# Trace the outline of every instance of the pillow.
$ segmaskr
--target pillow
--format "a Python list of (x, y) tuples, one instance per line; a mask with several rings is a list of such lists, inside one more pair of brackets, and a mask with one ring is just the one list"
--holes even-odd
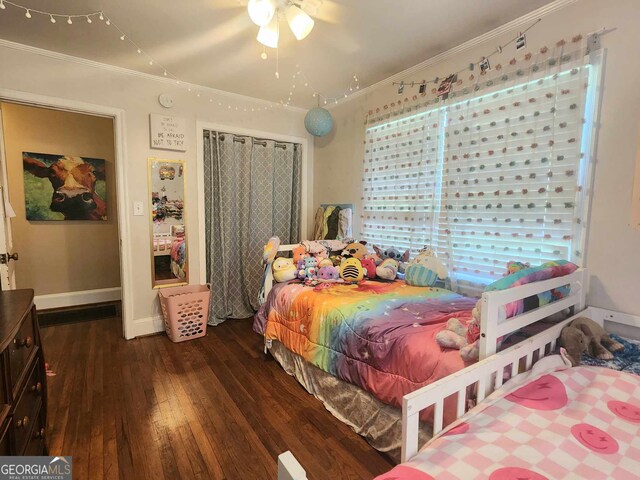
[(440, 259), (438, 259), (434, 251), (430, 247), (425, 247), (410, 263), (405, 270), (405, 280), (407, 284), (414, 286), (432, 287), (437, 283), (438, 279), (446, 279), (448, 275), (448, 271)]
[[(502, 290), (535, 282), (560, 277), (571, 274), (577, 270), (578, 266), (565, 260), (554, 261), (548, 262), (538, 267), (525, 268), (516, 272), (506, 276), (489, 285), (485, 288), (484, 292)], [(560, 287), (523, 299), (505, 305), (506, 318), (510, 318), (568, 296), (570, 292), (569, 286), (560, 286)]]
[(413, 286), (428, 287), (435, 285), (438, 279), (438, 276), (436, 272), (421, 264), (411, 264), (406, 267), (405, 274), (405, 282), (409, 285)]
[(568, 275), (576, 271), (578, 267), (574, 264), (565, 260), (559, 260), (552, 262), (548, 262), (537, 267), (531, 267), (522, 269), (506, 276), (492, 283), (485, 288), (484, 292), (501, 290), (534, 282), (562, 276)]

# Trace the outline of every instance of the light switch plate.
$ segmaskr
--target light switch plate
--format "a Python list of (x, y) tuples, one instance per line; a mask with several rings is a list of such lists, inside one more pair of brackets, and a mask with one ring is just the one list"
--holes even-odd
[(144, 215), (143, 206), (143, 202), (139, 201), (135, 201), (134, 203), (133, 201), (133, 215), (136, 216), (142, 216)]

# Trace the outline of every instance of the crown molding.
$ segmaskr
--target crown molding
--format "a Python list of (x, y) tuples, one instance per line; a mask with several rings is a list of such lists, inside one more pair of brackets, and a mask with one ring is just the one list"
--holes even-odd
[(557, 11), (571, 4), (578, 2), (580, 0), (556, 0), (548, 4), (522, 16), (485, 33), (415, 65), (351, 94), (345, 99), (339, 100), (337, 104), (333, 104), (323, 107), (329, 110), (367, 94), (384, 86), (391, 84), (395, 81), (402, 80), (418, 72), (500, 36), (512, 30), (519, 29), (530, 24), (534, 21)]
[(240, 102), (250, 102), (265, 105), (275, 105), (276, 107), (291, 111), (300, 112), (306, 112), (308, 109), (292, 106), (284, 106), (279, 103), (213, 88), (197, 84), (181, 81), (179, 87), (174, 80), (170, 79), (163, 76), (155, 75), (87, 59), (44, 49), (3, 39), (0, 39), (0, 47), (3, 47), (50, 58), (108, 71), (115, 74), (131, 76), (147, 80), (154, 81), (175, 87), (187, 89), (191, 88), (214, 95), (228, 98)]

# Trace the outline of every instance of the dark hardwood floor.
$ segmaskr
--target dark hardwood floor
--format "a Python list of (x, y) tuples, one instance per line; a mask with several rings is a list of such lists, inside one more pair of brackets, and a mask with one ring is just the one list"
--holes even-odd
[(306, 470), (310, 480), (331, 479), (369, 479), (391, 468), (392, 463), (329, 413), (272, 359), (261, 354), (262, 339), (251, 330), (251, 319), (231, 321), (210, 330), (204, 338), (177, 344), (160, 335), (126, 341), (121, 337), (121, 319), (113, 318), (42, 328), (45, 358), (56, 375), (48, 377), (49, 399), (48, 443), (51, 455), (73, 455), (74, 479), (276, 479), (277, 455), (290, 449)]

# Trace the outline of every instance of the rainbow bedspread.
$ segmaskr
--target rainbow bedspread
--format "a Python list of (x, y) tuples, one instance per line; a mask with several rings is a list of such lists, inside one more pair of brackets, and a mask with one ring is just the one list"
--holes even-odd
[(458, 350), (442, 350), (434, 338), (450, 317), (469, 318), (477, 300), (464, 297), (444, 289), (408, 286), (402, 281), (387, 283), (364, 281), (359, 284), (327, 284), (311, 287), (296, 282), (275, 285), (255, 318), (254, 329), (269, 339), (278, 340), (290, 350), (324, 371), (364, 389), (386, 404), (400, 406), (403, 395), (446, 376), (465, 367)]

